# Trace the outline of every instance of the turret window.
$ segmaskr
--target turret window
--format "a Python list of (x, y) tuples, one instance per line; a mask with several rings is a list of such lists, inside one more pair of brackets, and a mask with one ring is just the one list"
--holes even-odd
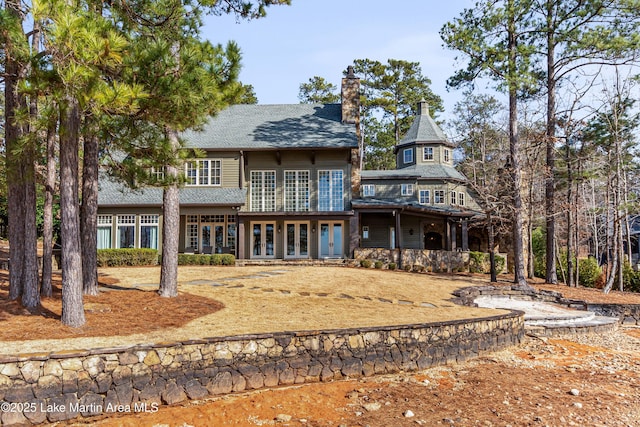
[(411, 148), (403, 150), (403, 158), (404, 164), (408, 164), (413, 163), (414, 160), (413, 155), (413, 150), (414, 149)]
[(423, 160), (426, 161), (433, 161), (434, 159), (433, 147), (424, 147), (423, 156)]
[(445, 162), (450, 162), (450, 150), (446, 148), (445, 148), (443, 153), (444, 161)]

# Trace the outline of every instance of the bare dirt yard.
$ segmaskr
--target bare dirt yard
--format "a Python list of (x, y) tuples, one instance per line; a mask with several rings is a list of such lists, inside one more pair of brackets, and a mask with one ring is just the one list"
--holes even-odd
[[(351, 379), (235, 394), (171, 407), (161, 407), (158, 412), (78, 421), (65, 425), (138, 426), (337, 426), (412, 426), (416, 425), (493, 426), (640, 426), (640, 328), (620, 328), (615, 332), (605, 335), (552, 339), (526, 338), (522, 345), (461, 364), (387, 376)], [(121, 345), (242, 333), (427, 322), (448, 319), (480, 317), (497, 311), (455, 306), (449, 300), (454, 289), (475, 284), (488, 285), (485, 276), (454, 276), (383, 271), (336, 267), (283, 267), (212, 268), (208, 267), (180, 268), (180, 298), (169, 300), (156, 297), (159, 268), (101, 269), (102, 295), (88, 299), (87, 325), (79, 329), (63, 328), (59, 322), (59, 296), (43, 301), (43, 309), (33, 315), (7, 299), (7, 271), (0, 272), (0, 353), (28, 353), (94, 346)], [(640, 304), (640, 294), (614, 293), (606, 296), (596, 290), (544, 286), (576, 299)]]

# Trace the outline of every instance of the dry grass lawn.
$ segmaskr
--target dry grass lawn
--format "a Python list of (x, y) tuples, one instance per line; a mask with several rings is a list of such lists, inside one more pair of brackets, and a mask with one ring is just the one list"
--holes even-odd
[[(184, 324), (160, 326), (162, 317), (171, 317), (173, 308), (154, 305), (155, 310), (140, 302), (156, 297), (155, 292), (159, 278), (159, 267), (137, 268), (105, 268), (100, 270), (100, 280), (106, 287), (110, 302), (101, 301), (102, 295), (93, 300), (92, 304), (106, 304), (110, 308), (89, 319), (85, 332), (75, 330), (65, 338), (64, 349), (78, 349), (180, 340), (251, 333), (407, 324), (480, 317), (498, 314), (497, 310), (462, 307), (450, 303), (451, 291), (471, 284), (466, 277), (432, 275), (338, 267), (280, 267), (181, 267), (179, 271), (179, 290), (182, 294), (211, 302), (212, 312), (195, 318), (184, 315)], [(61, 350), (59, 337), (45, 334), (39, 337), (32, 335), (3, 342), (0, 352), (4, 354)], [(128, 315), (151, 325), (147, 331), (129, 328), (126, 322), (114, 327), (105, 327), (107, 335), (94, 332), (101, 327), (90, 324), (118, 313), (121, 306), (132, 308)], [(23, 321), (43, 321), (40, 316), (24, 316)], [(140, 289), (135, 291), (126, 288)]]

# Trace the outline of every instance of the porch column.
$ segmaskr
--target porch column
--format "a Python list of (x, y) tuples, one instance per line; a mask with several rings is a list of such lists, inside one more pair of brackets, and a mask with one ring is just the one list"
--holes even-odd
[(457, 222), (453, 221), (449, 223), (450, 231), (450, 249), (451, 251), (455, 251), (457, 246)]
[(453, 250), (451, 248), (451, 224), (448, 219), (445, 219), (444, 227), (445, 237), (444, 235), (445, 241), (445, 250), (449, 251)]
[(398, 211), (394, 211), (395, 217), (395, 226), (396, 230), (395, 235), (395, 245), (397, 249), (401, 250), (400, 244), (401, 240), (400, 241), (401, 229), (400, 212)]
[(359, 212), (352, 216), (349, 220), (350, 235), (349, 254), (349, 258), (354, 258), (355, 249), (360, 246), (360, 231), (359, 227), (360, 219), (359, 221), (360, 214)]
[(245, 225), (243, 217), (238, 217), (237, 238), (237, 259), (245, 259)]
[(462, 251), (469, 251), (468, 238), (468, 220), (463, 218), (462, 223), (461, 235), (462, 241)]

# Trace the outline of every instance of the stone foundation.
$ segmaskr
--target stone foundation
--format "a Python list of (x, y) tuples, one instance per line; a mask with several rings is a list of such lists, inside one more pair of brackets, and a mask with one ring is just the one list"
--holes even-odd
[(0, 356), (0, 420), (2, 425), (35, 424), (95, 416), (105, 413), (155, 411), (158, 406), (223, 394), (267, 387), (418, 370), (448, 363), (461, 362), (479, 355), (520, 343), (524, 333), (524, 321), (521, 311), (482, 319), (397, 326), (236, 336), (118, 348), (65, 351), (51, 353)]

